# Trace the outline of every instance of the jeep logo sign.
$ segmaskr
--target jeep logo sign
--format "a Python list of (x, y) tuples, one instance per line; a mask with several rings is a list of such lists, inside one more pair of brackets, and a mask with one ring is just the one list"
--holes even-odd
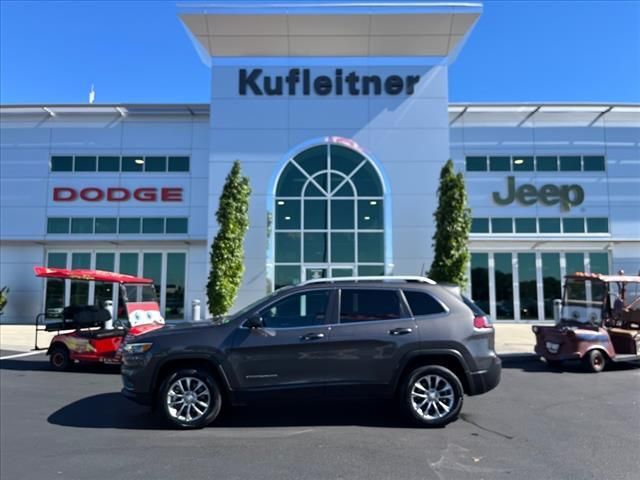
[(522, 205), (529, 206), (533, 205), (539, 201), (543, 205), (547, 206), (560, 205), (562, 210), (570, 210), (570, 208), (580, 205), (584, 200), (585, 194), (583, 188), (576, 184), (558, 186), (551, 184), (542, 185), (538, 190), (535, 185), (529, 184), (523, 184), (516, 189), (514, 175), (507, 177), (507, 190), (506, 194), (503, 198), (499, 192), (493, 192), (492, 195), (494, 202), (499, 205), (508, 205), (516, 201)]

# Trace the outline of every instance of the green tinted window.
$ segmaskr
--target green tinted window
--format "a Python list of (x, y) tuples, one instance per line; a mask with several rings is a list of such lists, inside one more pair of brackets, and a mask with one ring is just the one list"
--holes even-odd
[(300, 229), (301, 223), (300, 200), (276, 200), (276, 210), (275, 221), (276, 229)]
[(572, 274), (578, 272), (585, 272), (584, 263), (584, 253), (565, 253), (566, 263), (566, 274)]
[(513, 166), (513, 171), (534, 171), (534, 158), (530, 156), (514, 156), (512, 160)]
[(330, 145), (331, 159), (331, 168), (348, 175), (363, 161), (365, 160), (362, 155), (355, 151), (345, 147), (334, 145)]
[(78, 234), (93, 234), (93, 218), (71, 218), (71, 233)]
[(609, 274), (609, 262), (608, 253), (589, 253), (590, 267), (590, 272), (592, 273)]
[(331, 261), (338, 263), (347, 263), (355, 261), (355, 237), (354, 233), (348, 233), (340, 232), (331, 234)]
[(384, 238), (383, 233), (358, 233), (358, 262), (384, 262)]
[(511, 164), (510, 157), (506, 156), (495, 156), (489, 157), (489, 171), (511, 171)]
[(364, 230), (383, 229), (384, 225), (384, 219), (383, 204), (382, 200), (358, 200), (358, 228)]
[(73, 157), (69, 156), (51, 156), (51, 172), (69, 172), (73, 170)]
[(513, 300), (513, 286), (512, 253), (494, 253), (494, 265), (496, 304), (496, 311), (497, 319), (514, 319)]
[(117, 232), (117, 218), (108, 218), (97, 217), (95, 220), (95, 234), (109, 234)]
[(276, 262), (292, 263), (296, 262), (300, 262), (301, 258), (300, 233), (292, 232), (276, 233), (276, 245), (275, 258)]
[(537, 156), (536, 159), (536, 169), (539, 171), (558, 171), (558, 158), (555, 156)]
[(306, 150), (298, 154), (294, 159), (311, 177), (316, 173), (327, 169), (328, 145), (320, 145)]
[(98, 171), (105, 172), (118, 172), (120, 169), (120, 157), (116, 156), (102, 156), (98, 158)]
[(119, 218), (119, 234), (140, 234), (140, 218)]
[(471, 233), (489, 233), (489, 218), (472, 218)]
[(342, 229), (354, 229), (354, 214), (355, 200), (331, 200), (331, 228), (339, 230)]
[(327, 237), (326, 233), (304, 233), (304, 261), (308, 263), (311, 262), (328, 262), (327, 245)]
[(473, 301), (477, 304), (479, 308), (486, 312), (490, 311), (489, 298), (489, 278), (488, 257), (488, 253), (481, 253), (473, 252), (471, 255), (471, 293)]
[(585, 229), (584, 218), (562, 218), (563, 228), (563, 233), (584, 233)]
[(167, 253), (167, 260), (166, 287), (166, 304), (165, 317), (169, 319), (184, 318), (184, 313), (185, 281), (186, 275), (186, 253)]
[(539, 229), (539, 233), (560, 233), (560, 218), (538, 218)]
[(383, 276), (385, 273), (384, 269), (384, 265), (360, 265), (358, 268), (358, 276)]
[(122, 159), (122, 172), (142, 172), (144, 165), (144, 160), (143, 156), (123, 156)]
[(382, 196), (382, 186), (378, 175), (371, 163), (367, 162), (352, 176), (352, 180), (355, 186), (358, 196)]
[(587, 228), (587, 233), (608, 233), (609, 230), (608, 225), (608, 218), (604, 217), (600, 218), (586, 218)]
[(75, 163), (74, 170), (77, 172), (96, 172), (96, 163), (97, 165), (96, 157), (92, 156), (75, 156)]
[(47, 221), (47, 233), (52, 234), (68, 234), (70, 227), (70, 219), (61, 217), (49, 217)]
[(491, 229), (492, 233), (512, 233), (513, 231), (512, 218), (491, 218)]
[(466, 171), (472, 172), (477, 171), (487, 171), (487, 158), (483, 156), (470, 156), (466, 158)]
[(300, 266), (291, 266), (277, 265), (275, 268), (275, 282), (274, 289), (276, 290), (285, 286), (300, 283), (301, 278), (300, 273)]
[(166, 234), (184, 234), (188, 233), (188, 218), (166, 218)]
[(119, 273), (137, 276), (138, 274), (138, 253), (121, 253), (120, 256), (119, 269)]
[(115, 267), (115, 253), (96, 253), (96, 270), (110, 271), (114, 271)]
[(189, 172), (190, 168), (190, 157), (186, 156), (169, 156), (168, 159), (168, 171), (173, 172)]
[(516, 233), (536, 233), (536, 218), (515, 218), (515, 229)]
[(586, 156), (583, 158), (584, 166), (584, 171), (605, 171), (605, 156)]
[(560, 156), (560, 171), (581, 171), (581, 158), (578, 156)]
[(160, 295), (162, 268), (162, 253), (143, 253), (143, 267), (142, 276), (145, 278), (149, 278), (153, 280), (156, 291), (156, 296)]
[(327, 200), (304, 200), (304, 228), (308, 230), (322, 230), (327, 229)]
[(142, 223), (142, 233), (151, 234), (155, 234), (164, 233), (164, 226), (165, 218), (143, 218)]
[(535, 253), (518, 253), (518, 272), (520, 303), (520, 313), (521, 319), (529, 320), (538, 318), (537, 293), (536, 266)]
[(66, 268), (67, 254), (65, 253), (60, 253), (50, 252), (48, 256), (47, 266), (54, 268)]
[(301, 195), (303, 187), (308, 178), (292, 163), (289, 163), (284, 169), (278, 181), (277, 194), (279, 196), (288, 196), (293, 197)]
[(145, 171), (150, 172), (165, 172), (167, 169), (167, 158), (162, 156), (146, 156), (145, 159)]

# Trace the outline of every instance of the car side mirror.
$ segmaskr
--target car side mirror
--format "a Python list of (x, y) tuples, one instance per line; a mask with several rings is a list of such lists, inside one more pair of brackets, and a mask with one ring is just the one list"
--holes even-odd
[(262, 328), (264, 327), (264, 323), (262, 317), (255, 315), (246, 320), (244, 324), (245, 327), (251, 329), (255, 329)]

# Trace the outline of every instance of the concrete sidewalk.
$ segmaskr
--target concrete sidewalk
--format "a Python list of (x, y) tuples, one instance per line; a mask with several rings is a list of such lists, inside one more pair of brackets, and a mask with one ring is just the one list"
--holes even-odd
[[(531, 325), (527, 324), (495, 323), (496, 337), (496, 351), (501, 354), (516, 353), (533, 353), (533, 348), (535, 344), (535, 337), (531, 330)], [(24, 352), (34, 349), (35, 333), (34, 326), (30, 325), (6, 325), (0, 325), (0, 350), (8, 350)], [(45, 349), (56, 332), (39, 332), (38, 337), (38, 346)]]

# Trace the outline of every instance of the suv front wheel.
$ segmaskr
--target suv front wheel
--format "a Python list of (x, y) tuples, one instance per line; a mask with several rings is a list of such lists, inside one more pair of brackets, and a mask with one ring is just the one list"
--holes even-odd
[(464, 391), (461, 383), (455, 374), (445, 367), (435, 365), (417, 368), (408, 376), (404, 386), (402, 402), (412, 419), (422, 426), (435, 427), (443, 426), (456, 419), (462, 407)]
[(182, 369), (174, 372), (166, 378), (160, 390), (160, 401), (162, 410), (167, 420), (173, 425), (184, 429), (204, 427), (214, 421), (220, 412), (222, 399), (216, 380), (209, 372), (203, 369), (194, 368), (192, 369)]

